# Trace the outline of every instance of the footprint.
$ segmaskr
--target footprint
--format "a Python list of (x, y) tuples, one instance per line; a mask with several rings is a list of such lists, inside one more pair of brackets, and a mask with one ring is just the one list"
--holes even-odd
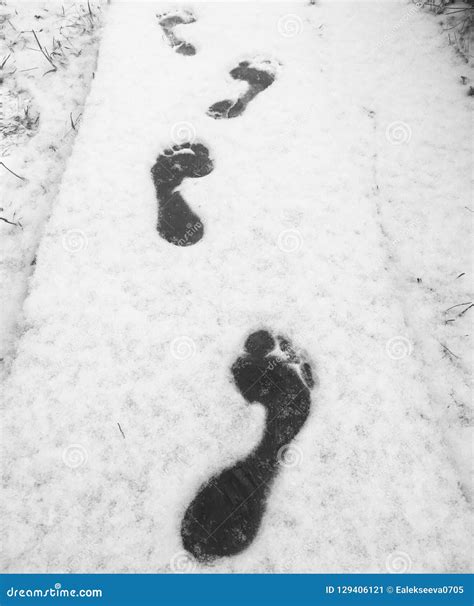
[(188, 10), (177, 10), (157, 15), (158, 21), (170, 45), (177, 53), (190, 56), (196, 54), (196, 50), (193, 45), (178, 38), (173, 31), (176, 25), (189, 24), (196, 21), (194, 14)]
[(249, 456), (215, 476), (202, 486), (186, 511), (181, 525), (181, 534), (184, 547), (197, 559), (204, 562), (220, 557), (235, 555), (249, 546), (257, 534), (265, 509), (272, 482), (277, 475), (285, 448), (298, 433), (308, 417), (311, 401), (310, 390), (314, 385), (310, 366), (292, 346), (289, 340), (279, 335), (276, 340), (267, 330), (260, 330), (248, 336), (244, 347), (245, 351), (232, 366), (232, 374), (237, 387), (248, 403), (258, 402), (267, 409), (265, 432), (260, 443)]
[(209, 174), (213, 169), (213, 163), (209, 156), (209, 150), (201, 143), (183, 143), (164, 150), (163, 154), (159, 156), (151, 171), (158, 202), (158, 217), (157, 230), (164, 239), (177, 246), (189, 246), (195, 244), (203, 237), (204, 227), (198, 215), (194, 213), (176, 188), (181, 184), (184, 178), (198, 178)]
[(275, 61), (266, 59), (266, 60), (243, 61), (235, 68), (230, 73), (233, 79), (248, 82), (248, 90), (236, 100), (225, 100), (215, 103), (208, 109), (207, 114), (215, 119), (224, 119), (233, 118), (241, 115), (246, 108), (249, 102), (253, 99), (261, 92), (270, 86), (276, 78), (280, 64)]

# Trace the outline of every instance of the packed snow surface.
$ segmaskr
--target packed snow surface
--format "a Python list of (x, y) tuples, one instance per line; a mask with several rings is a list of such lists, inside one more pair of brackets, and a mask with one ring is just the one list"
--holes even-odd
[[(200, 572), (460, 572), (469, 570), (469, 315), (451, 306), (471, 301), (469, 170), (470, 166), (469, 99), (458, 79), (470, 69), (451, 50), (432, 16), (406, 2), (325, 2), (313, 6), (301, 2), (199, 3), (188, 5), (197, 21), (175, 27), (176, 35), (197, 48), (194, 57), (173, 52), (154, 15), (167, 9), (162, 3), (112, 3), (101, 45), (98, 68), (75, 145), (41, 243), (24, 310), (24, 328), (4, 391), (5, 522), (3, 568), (8, 571), (135, 572), (195, 571)], [(249, 453), (259, 441), (266, 422), (260, 405), (248, 406), (231, 381), (230, 370), (249, 332), (264, 327), (287, 335), (308, 356), (319, 385), (312, 393), (312, 410), (274, 484), (259, 534), (247, 551), (209, 566), (191, 561), (183, 552), (179, 531), (183, 513), (205, 479)], [(190, 139), (206, 144), (215, 165), (211, 175), (184, 181), (180, 191), (205, 225), (204, 238), (196, 246), (172, 246), (156, 232), (157, 204), (150, 169), (166, 146)], [(241, 60), (267, 60), (279, 65), (275, 81), (237, 119), (213, 120), (205, 112), (216, 101), (238, 95), (246, 85), (228, 74)]]

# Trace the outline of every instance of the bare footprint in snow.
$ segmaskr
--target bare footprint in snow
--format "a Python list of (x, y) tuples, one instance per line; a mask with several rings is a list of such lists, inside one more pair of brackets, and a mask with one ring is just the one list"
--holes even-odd
[(181, 533), (184, 548), (197, 559), (204, 562), (221, 557), (235, 555), (248, 547), (256, 536), (261, 522), (272, 483), (278, 472), (285, 450), (304, 424), (310, 411), (311, 400), (310, 391), (314, 386), (310, 365), (292, 346), (289, 340), (280, 336), (275, 339), (267, 330), (260, 330), (251, 334), (246, 340), (243, 353), (232, 366), (232, 373), (237, 388), (248, 403), (259, 403), (266, 408), (266, 428), (261, 442), (247, 457), (213, 477), (200, 488), (196, 496), (187, 509), (182, 522)]
[(157, 15), (158, 21), (171, 47), (178, 53), (184, 55), (191, 56), (196, 54), (196, 49), (193, 45), (178, 38), (174, 32), (174, 28), (178, 25), (192, 23), (196, 21), (194, 14), (188, 10), (179, 10), (163, 13)]
[(189, 246), (195, 244), (204, 236), (204, 226), (197, 214), (193, 212), (177, 189), (185, 178), (199, 178), (209, 174), (214, 168), (213, 163), (209, 156), (209, 150), (201, 143), (184, 143), (167, 149), (158, 157), (151, 171), (158, 203), (158, 215), (157, 230), (164, 239), (177, 246)]
[(243, 61), (235, 68), (230, 71), (230, 74), (233, 79), (247, 82), (248, 86), (247, 91), (238, 98), (232, 100), (228, 99), (214, 103), (208, 110), (207, 114), (215, 119), (227, 119), (239, 116), (244, 112), (248, 104), (260, 93), (271, 85), (274, 81), (279, 70), (280, 64), (273, 60), (265, 59), (263, 60)]

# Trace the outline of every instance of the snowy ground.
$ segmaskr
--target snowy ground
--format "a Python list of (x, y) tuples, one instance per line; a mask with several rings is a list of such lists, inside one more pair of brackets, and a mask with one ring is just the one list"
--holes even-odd
[[(470, 100), (459, 79), (472, 73), (440, 35), (436, 19), (406, 2), (330, 2), (308, 3), (195, 3), (196, 23), (180, 26), (179, 35), (198, 49), (193, 57), (172, 52), (153, 17), (163, 3), (112, 3), (101, 43), (98, 68), (79, 133), (41, 243), (24, 310), (23, 332), (4, 388), (5, 532), (3, 569), (8, 571), (137, 572), (176, 571), (291, 572), (366, 571), (458, 572), (470, 570), (469, 321), (473, 310), (452, 306), (472, 301), (470, 250)], [(209, 566), (199, 565), (182, 553), (179, 530), (183, 513), (200, 485), (213, 473), (251, 451), (265, 427), (262, 409), (247, 406), (230, 381), (230, 369), (250, 331), (263, 326), (285, 333), (307, 353), (318, 379), (311, 416), (292, 444), (293, 457), (278, 476), (259, 535), (247, 551)], [(156, 234), (156, 198), (149, 171), (162, 149), (187, 137), (206, 143), (214, 160), (215, 170), (205, 178), (185, 181), (182, 193), (205, 222), (206, 235), (195, 247), (174, 247)], [(278, 78), (236, 120), (214, 121), (206, 115), (207, 107), (241, 88), (227, 74), (242, 58), (270, 58), (282, 63)]]
[(2, 86), (0, 138), (0, 236), (0, 378), (7, 372), (15, 350), (15, 344), (21, 331), (21, 309), (44, 224), (48, 217), (77, 132), (80, 126), (84, 104), (96, 66), (97, 50), (103, 12), (99, 3), (53, 2), (0, 2), (0, 75)]

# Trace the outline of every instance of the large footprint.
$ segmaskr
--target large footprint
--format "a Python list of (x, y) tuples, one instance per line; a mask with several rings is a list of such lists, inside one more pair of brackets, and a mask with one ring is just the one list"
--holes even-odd
[(236, 100), (225, 100), (215, 103), (208, 109), (207, 114), (216, 119), (224, 119), (233, 118), (241, 115), (245, 110), (249, 102), (255, 98), (258, 94), (270, 86), (275, 80), (279, 67), (279, 63), (266, 59), (265, 60), (243, 61), (235, 68), (231, 70), (230, 74), (233, 79), (244, 81), (248, 83), (248, 90)]
[(293, 348), (289, 340), (279, 336), (277, 340), (265, 329), (250, 334), (245, 343), (245, 351), (232, 366), (232, 372), (236, 386), (249, 403), (259, 402), (267, 409), (266, 428), (261, 442), (248, 457), (223, 471), (201, 487), (197, 495), (187, 509), (182, 522), (181, 533), (184, 548), (197, 559), (205, 562), (219, 557), (235, 555), (248, 547), (257, 534), (265, 508), (266, 500), (273, 480), (277, 474), (285, 448), (301, 429), (309, 414), (311, 401), (310, 390), (314, 385), (310, 366)]
[(190, 43), (188, 43), (180, 39), (175, 35), (174, 30), (175, 26), (183, 24), (189, 24), (196, 21), (194, 14), (188, 10), (179, 10), (156, 15), (158, 20), (158, 21), (171, 47), (178, 53), (184, 55), (196, 55), (196, 48)]
[(187, 246), (195, 244), (204, 236), (204, 226), (197, 214), (193, 212), (187, 203), (176, 189), (182, 182), (184, 178), (198, 178), (209, 174), (213, 169), (213, 163), (209, 156), (209, 150), (201, 143), (184, 143), (164, 150), (163, 154), (159, 156), (151, 171), (158, 202), (158, 217), (157, 230), (164, 239), (177, 246)]

